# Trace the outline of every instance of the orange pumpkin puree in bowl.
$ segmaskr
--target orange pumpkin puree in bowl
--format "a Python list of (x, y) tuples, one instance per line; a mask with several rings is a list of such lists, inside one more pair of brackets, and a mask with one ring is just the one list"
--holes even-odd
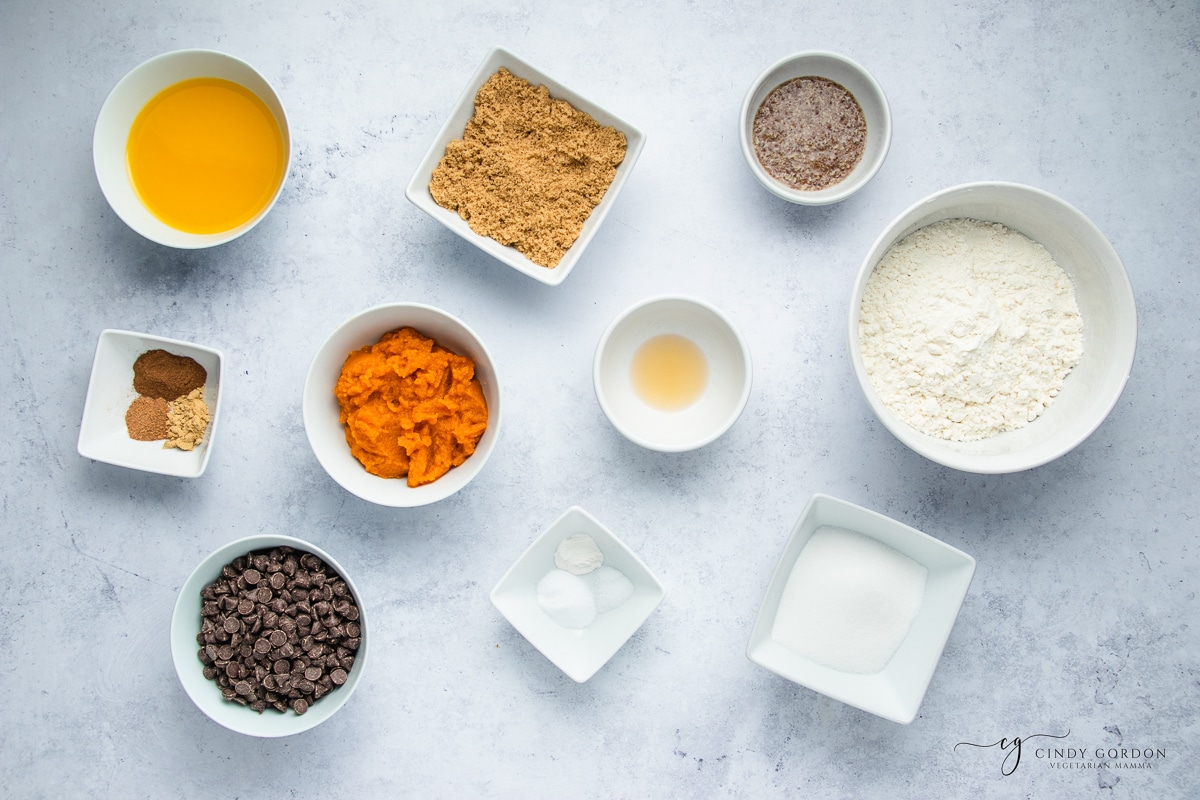
[(409, 326), (385, 333), (377, 343), (349, 353), (334, 389), (351, 452), (370, 473), (386, 478), (407, 478), (407, 485), (414, 487), (433, 482), (469, 457), (487, 428), (488, 408), (472, 359), (450, 352)]

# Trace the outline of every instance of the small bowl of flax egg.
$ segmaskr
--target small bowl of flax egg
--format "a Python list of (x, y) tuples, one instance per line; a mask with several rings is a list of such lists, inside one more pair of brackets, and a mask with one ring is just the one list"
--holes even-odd
[(783, 58), (760, 74), (746, 94), (741, 111), (739, 135), (743, 154), (753, 174), (771, 193), (790, 202), (805, 205), (824, 205), (842, 201), (863, 187), (880, 169), (890, 146), (891, 124), (889, 107), (882, 88), (864, 68), (848, 58), (831, 52), (806, 51)]

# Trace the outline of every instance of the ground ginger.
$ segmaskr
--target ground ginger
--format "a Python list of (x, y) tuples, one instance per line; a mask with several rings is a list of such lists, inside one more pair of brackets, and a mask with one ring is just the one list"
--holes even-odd
[(386, 478), (407, 478), (407, 485), (414, 487), (433, 482), (472, 455), (488, 424), (488, 409), (480, 382), (475, 376), (475, 364), (470, 358), (450, 352), (409, 326), (385, 333), (378, 343), (349, 353), (334, 390), (347, 440), (352, 453), (370, 473)]
[(516, 249), (536, 264), (549, 268), (556, 267), (580, 234), (586, 220), (605, 195), (627, 150), (626, 134), (597, 122), (565, 101), (552, 98), (546, 86), (536, 86), (502, 68), (485, 82), (475, 97), (474, 115), (465, 128), (463, 138), (449, 142), (428, 187), (436, 203), (459, 214), (475, 232)]

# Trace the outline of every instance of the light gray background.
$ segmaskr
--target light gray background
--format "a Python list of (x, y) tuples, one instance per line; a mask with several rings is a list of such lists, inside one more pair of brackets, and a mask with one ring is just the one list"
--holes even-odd
[[(1195, 797), (1198, 787), (1197, 433), (1200, 9), (1188, 2), (860, 2), (298, 3), (4, 2), (0, 6), (1, 483), (0, 632), (0, 795), (23, 796), (817, 797)], [(845, 321), (854, 272), (879, 231), (913, 201), (950, 185), (984, 178), (1024, 182), (1057, 194), (1087, 213), (1122, 255), (1137, 296), (1141, 335), (1131, 381), (1105, 425), (1068, 456), (1028, 473), (986, 478), (942, 468), (905, 449), (871, 416), (848, 366)], [(814, 491), (829, 493), (893, 516), (975, 555), (979, 569), (917, 721), (901, 727), (825, 698), (754, 667), (743, 655), (751, 623), (791, 524)], [(506, 47), (645, 130), (649, 141), (611, 216), (564, 285), (547, 288), (483, 255), (410, 206), (402, 189), (477, 63), (494, 44)], [(381, 301), (425, 301), (458, 315), (482, 335), (499, 363), (507, 411), (498, 449), (478, 480), (448, 501), (412, 511), (374, 507), (342, 491), (315, 462), (301, 426), (301, 383), (319, 343), (342, 319)], [(236, 537), (263, 531), (300, 535), (329, 550), (360, 583), (375, 638), (369, 671), (349, 705), (321, 728), (287, 740), (249, 740), (211, 724), (182, 693), (168, 654), (168, 619), (180, 585), (204, 555)], [(280, 91), (291, 118), (295, 157), (280, 204), (249, 236), (207, 252), (173, 252), (138, 238), (106, 207), (91, 166), (91, 129), (106, 94), (128, 69), (162, 51), (194, 46), (221, 49), (254, 63)], [(623, 440), (603, 417), (590, 387), (593, 349), (607, 323), (633, 301), (671, 291), (716, 302), (748, 337), (757, 372), (743, 418), (715, 444), (684, 456), (649, 453)], [(749, 83), (777, 58), (802, 49), (832, 49), (860, 61), (879, 79), (892, 104), (895, 137), (887, 163), (863, 193), (833, 208), (796, 208), (771, 196), (753, 180), (737, 146), (736, 115)], [(522, 639), (490, 605), (487, 592), (532, 539), (570, 504), (582, 504), (632, 546), (667, 585), (667, 600), (591, 682), (576, 686)], [(195, 481), (150, 475), (81, 459), (75, 447), (96, 337), (107, 326), (143, 331), (217, 346), (228, 358), (223, 413), (207, 474)], [(1060, 769), (1026, 748), (1018, 770), (1002, 777), (1000, 751), (953, 747), (1069, 730), (1072, 746), (1165, 748), (1150, 770)]]

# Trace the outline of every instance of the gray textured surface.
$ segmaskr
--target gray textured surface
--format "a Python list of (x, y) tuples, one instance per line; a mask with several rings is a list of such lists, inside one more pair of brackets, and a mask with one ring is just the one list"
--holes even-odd
[[(0, 733), (0, 794), (11, 796), (456, 796), (1195, 797), (1199, 791), (1197, 383), (1200, 15), (1195, 2), (1001, 3), (718, 3), (315, 3), (78, 3), (8, 0), (0, 6), (1, 483), (0, 678), (6, 701)], [(879, 230), (910, 203), (939, 188), (979, 178), (1023, 181), (1057, 194), (1089, 214), (1123, 257), (1138, 299), (1141, 340), (1131, 382), (1106, 423), (1074, 453), (1030, 473), (987, 478), (946, 470), (907, 451), (870, 416), (847, 363), (844, 317), (855, 270)], [(900, 727), (819, 696), (754, 667), (742, 653), (758, 603), (793, 519), (816, 490), (892, 515), (974, 554), (980, 568), (917, 721)], [(476, 63), (498, 43), (645, 129), (649, 142), (612, 215), (563, 286), (548, 289), (482, 255), (409, 206), (401, 190)], [(301, 428), (300, 391), (309, 360), (326, 334), (352, 312), (394, 299), (429, 302), (462, 317), (489, 342), (505, 383), (507, 415), (498, 450), (480, 478), (457, 497), (416, 511), (375, 508), (345, 493), (318, 467)], [(249, 740), (214, 726), (184, 696), (169, 659), (166, 625), (179, 587), (198, 560), (224, 542), (257, 530), (302, 535), (335, 554), (361, 585), (376, 636), (369, 673), (348, 706), (323, 727), (289, 740)], [(218, 48), (250, 60), (277, 86), (291, 115), (296, 157), (280, 204), (250, 236), (208, 252), (170, 252), (135, 236), (108, 210), (91, 170), (91, 129), (106, 92), (128, 70), (151, 55), (189, 45)], [(718, 442), (691, 455), (654, 455), (625, 442), (604, 419), (590, 387), (592, 349), (608, 321), (629, 303), (659, 292), (691, 293), (717, 303), (743, 328), (756, 362), (755, 388), (743, 418)], [(738, 150), (735, 120), (746, 87), (771, 61), (806, 47), (841, 51), (868, 67), (888, 92), (896, 125), (890, 158), (868, 189), (836, 208), (798, 208), (773, 198), (754, 181)], [(488, 602), (488, 591), (534, 535), (577, 502), (631, 544), (667, 585), (667, 601), (589, 684), (574, 685), (513, 631)], [(228, 358), (223, 415), (208, 473), (194, 482), (143, 474), (80, 459), (75, 446), (95, 339), (105, 326), (140, 330), (220, 347)], [(1160, 748), (1151, 770), (1058, 767), (1026, 743), (1019, 769), (1003, 777), (1000, 752), (960, 746), (1069, 730), (1071, 746)]]

